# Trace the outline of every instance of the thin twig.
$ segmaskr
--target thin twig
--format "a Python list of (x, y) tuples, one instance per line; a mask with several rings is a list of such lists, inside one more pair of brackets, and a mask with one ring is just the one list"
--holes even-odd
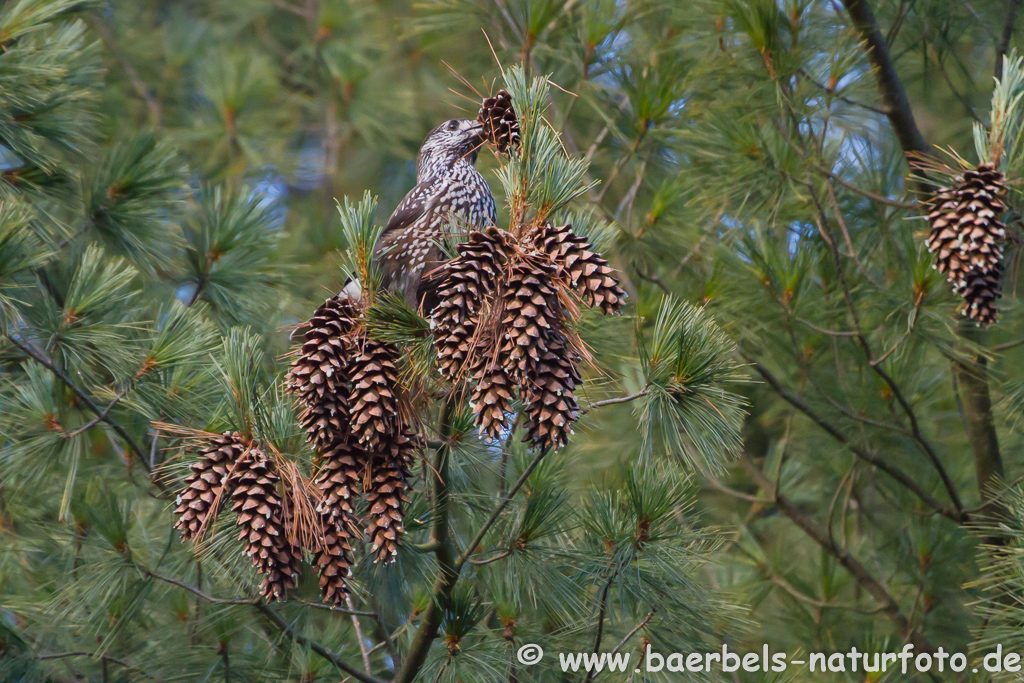
[[(619, 571), (609, 568), (609, 576), (602, 590), (597, 617), (597, 625), (592, 652), (596, 655), (599, 651), (601, 642), (603, 636), (608, 599), (611, 587)], [(583, 679), (584, 683), (590, 683), (593, 679), (597, 672), (589, 668)]]
[(208, 594), (196, 587), (174, 578), (161, 575), (154, 572), (144, 567), (139, 566), (139, 571), (146, 576), (181, 588), (204, 600), (213, 604), (254, 605), (259, 601), (255, 598), (219, 598)]
[[(362, 629), (357, 615), (352, 614), (351, 619), (363, 662), (365, 672), (368, 674), (372, 673), (370, 662), (368, 649), (362, 633)], [(346, 605), (350, 612), (355, 611), (350, 596), (346, 594), (345, 599)]]
[(887, 110), (851, 99), (842, 95), (836, 90), (818, 82), (805, 70), (801, 68), (796, 71), (806, 78), (806, 80), (818, 88), (824, 91), (836, 99), (852, 106), (856, 106), (883, 116), (887, 114)]
[[(253, 605), (259, 602), (259, 598), (219, 598), (208, 594), (196, 587), (177, 579), (159, 574), (143, 567), (138, 568), (146, 576), (181, 588), (210, 603), (217, 604)], [(292, 602), (314, 608), (328, 610), (350, 615), (373, 617), (377, 615), (373, 612), (342, 608), (335, 606), (302, 600), (292, 600)]]
[(518, 491), (525, 483), (533, 471), (540, 463), (550, 450), (542, 449), (534, 458), (516, 482), (508, 493), (494, 509), (487, 520), (463, 553), (456, 561), (454, 566), (457, 572), (466, 563), (490, 528), (497, 520), (501, 513), (514, 497)]
[(650, 394), (649, 388), (645, 387), (644, 389), (636, 393), (625, 396), (606, 399), (601, 400), (590, 403), (587, 407), (581, 410), (579, 414), (582, 415), (596, 408), (612, 405), (627, 403)]
[(129, 383), (105, 409), (92, 420), (71, 432), (64, 434), (64, 438), (70, 439), (74, 438), (87, 431), (101, 422), (109, 415), (111, 411), (130, 391), (131, 386)]
[(621, 649), (633, 636), (647, 625), (655, 615), (658, 610), (654, 609), (648, 612), (644, 619), (640, 622), (623, 637), (615, 647), (611, 650), (610, 654), (613, 655), (617, 654)]
[(146, 105), (150, 118), (150, 123), (157, 128), (161, 125), (161, 102), (154, 92), (143, 80), (138, 72), (119, 50), (108, 27), (99, 18), (95, 18), (90, 22), (93, 28), (125, 72), (133, 88)]
[(512, 550), (505, 550), (500, 552), (496, 555), (482, 560), (469, 559), (469, 563), (475, 566), (481, 566), (493, 563), (512, 555)]
[(1008, 11), (1006, 20), (1003, 27), (1003, 33), (996, 50), (995, 78), (1001, 79), (1003, 74), (1003, 59), (1008, 52), (1013, 35), (1017, 13), (1022, 0), (1007, 0)]
[(917, 208), (918, 204), (914, 202), (907, 202), (888, 198), (865, 189), (846, 179), (839, 175), (834, 173), (823, 166), (812, 160), (807, 159), (808, 163), (816, 170), (845, 188), (878, 203), (900, 209), (909, 210)]

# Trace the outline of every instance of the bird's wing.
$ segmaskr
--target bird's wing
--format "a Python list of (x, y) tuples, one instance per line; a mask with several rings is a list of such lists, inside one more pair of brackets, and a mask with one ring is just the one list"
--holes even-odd
[[(419, 269), (414, 273), (408, 270), (408, 255), (404, 253), (410, 239), (416, 238), (408, 232), (414, 224), (432, 211), (437, 199), (437, 191), (432, 178), (418, 184), (408, 192), (395, 210), (377, 241), (373, 253), (373, 258), (380, 267), (382, 289), (386, 291), (403, 291), (412, 286), (411, 280), (419, 278)], [(414, 291), (410, 291), (407, 295), (411, 303), (415, 295)]]
[(380, 236), (379, 242), (383, 241), (387, 234), (402, 230), (410, 226), (427, 211), (432, 204), (434, 196), (433, 178), (429, 178), (415, 185), (405, 196), (396, 208)]

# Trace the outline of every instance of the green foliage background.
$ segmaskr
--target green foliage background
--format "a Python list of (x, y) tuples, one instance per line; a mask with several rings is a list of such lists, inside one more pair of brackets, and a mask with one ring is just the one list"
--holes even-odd
[[(356, 673), (396, 681), (564, 681), (553, 655), (532, 669), (515, 664), (515, 648), (536, 641), (550, 651), (688, 651), (720, 648), (785, 651), (896, 651), (905, 643), (981, 655), (985, 646), (1020, 643), (1024, 518), (1020, 420), (1022, 400), (1019, 227), (1024, 159), (1009, 153), (1001, 162), (1013, 185), (1003, 319), (989, 331), (969, 328), (922, 245), (921, 182), (911, 179), (905, 154), (951, 149), (973, 164), (990, 149), (985, 133), (994, 109), (1018, 121), (1017, 103), (993, 97), (994, 80), (1018, 39), (1017, 2), (968, 3), (945, 0), (575, 0), (230, 0), (0, 0), (0, 587), (0, 679), (13, 681), (132, 680), (338, 681)], [(578, 327), (594, 356), (581, 397), (586, 413), (568, 450), (545, 458), (476, 548), (467, 544), (533, 458), (520, 443), (482, 444), (466, 415), (429, 415), (450, 442), (426, 454), (447, 471), (453, 544), (469, 558), (422, 668), (403, 668), (443, 561), (428, 541), (441, 512), (421, 473), (409, 519), (410, 540), (394, 567), (359, 563), (350, 615), (318, 605), (315, 576), (280, 606), (257, 603), (227, 515), (199, 552), (181, 544), (171, 528), (173, 491), (189, 461), (152, 423), (251, 432), (307, 471), (312, 458), (278, 385), (290, 328), (339, 288), (352, 261), (336, 200), (366, 225), (381, 224), (415, 180), (414, 153), (427, 130), (447, 118), (475, 115), (479, 100), (518, 64), (555, 85), (516, 102), (542, 108), (565, 156), (590, 162), (539, 181), (536, 197), (580, 193), (569, 214), (621, 271), (632, 301), (622, 319), (585, 315)], [(701, 674), (603, 674), (597, 680), (709, 680)], [(381, 334), (415, 333), (419, 322), (385, 310)], [(478, 166), (501, 196), (500, 160), (482, 153)], [(781, 680), (822, 680), (794, 669)], [(768, 674), (741, 674), (740, 680), (780, 680)]]

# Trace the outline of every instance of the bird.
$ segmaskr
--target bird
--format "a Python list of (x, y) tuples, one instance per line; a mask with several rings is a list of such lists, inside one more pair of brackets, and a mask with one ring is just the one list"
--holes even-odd
[(467, 225), (473, 227), (485, 227), (496, 223), (496, 206), (494, 197), (485, 179), (475, 166), (479, 149), (484, 143), (482, 125), (471, 119), (451, 119), (437, 126), (428, 133), (418, 152), (416, 184), (397, 206), (377, 240), (371, 257), (381, 276), (380, 290), (401, 294), (409, 305), (427, 314), (436, 303), (432, 293), (433, 287), (423, 278), (444, 263), (443, 253), (436, 241), (444, 234), (446, 224)]

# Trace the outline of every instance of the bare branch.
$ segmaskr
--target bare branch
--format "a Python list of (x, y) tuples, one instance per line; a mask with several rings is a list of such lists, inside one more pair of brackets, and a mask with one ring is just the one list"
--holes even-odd
[(140, 668), (130, 664), (120, 659), (104, 654), (85, 651), (68, 651), (70, 652), (50, 653), (45, 653), (33, 656), (33, 659), (42, 661), (62, 659), (78, 657), (87, 657), (112, 662), (123, 668), (140, 674), (151, 680), (159, 680)]
[(632, 637), (634, 635), (647, 625), (655, 615), (657, 610), (653, 609), (648, 612), (644, 619), (626, 634), (612, 650), (610, 654), (615, 655)]
[(620, 397), (605, 399), (590, 403), (587, 407), (581, 410), (579, 414), (582, 415), (596, 408), (612, 405), (627, 403), (645, 396), (649, 394), (649, 388), (645, 387), (644, 389), (636, 393)]
[(135, 68), (120, 51), (115, 44), (112, 34), (109, 29), (101, 20), (94, 18), (90, 23), (112, 55), (122, 68), (127, 76), (132, 87), (145, 104), (147, 108), (151, 124), (157, 127), (161, 126), (161, 103), (159, 98), (155, 93), (143, 80)]

